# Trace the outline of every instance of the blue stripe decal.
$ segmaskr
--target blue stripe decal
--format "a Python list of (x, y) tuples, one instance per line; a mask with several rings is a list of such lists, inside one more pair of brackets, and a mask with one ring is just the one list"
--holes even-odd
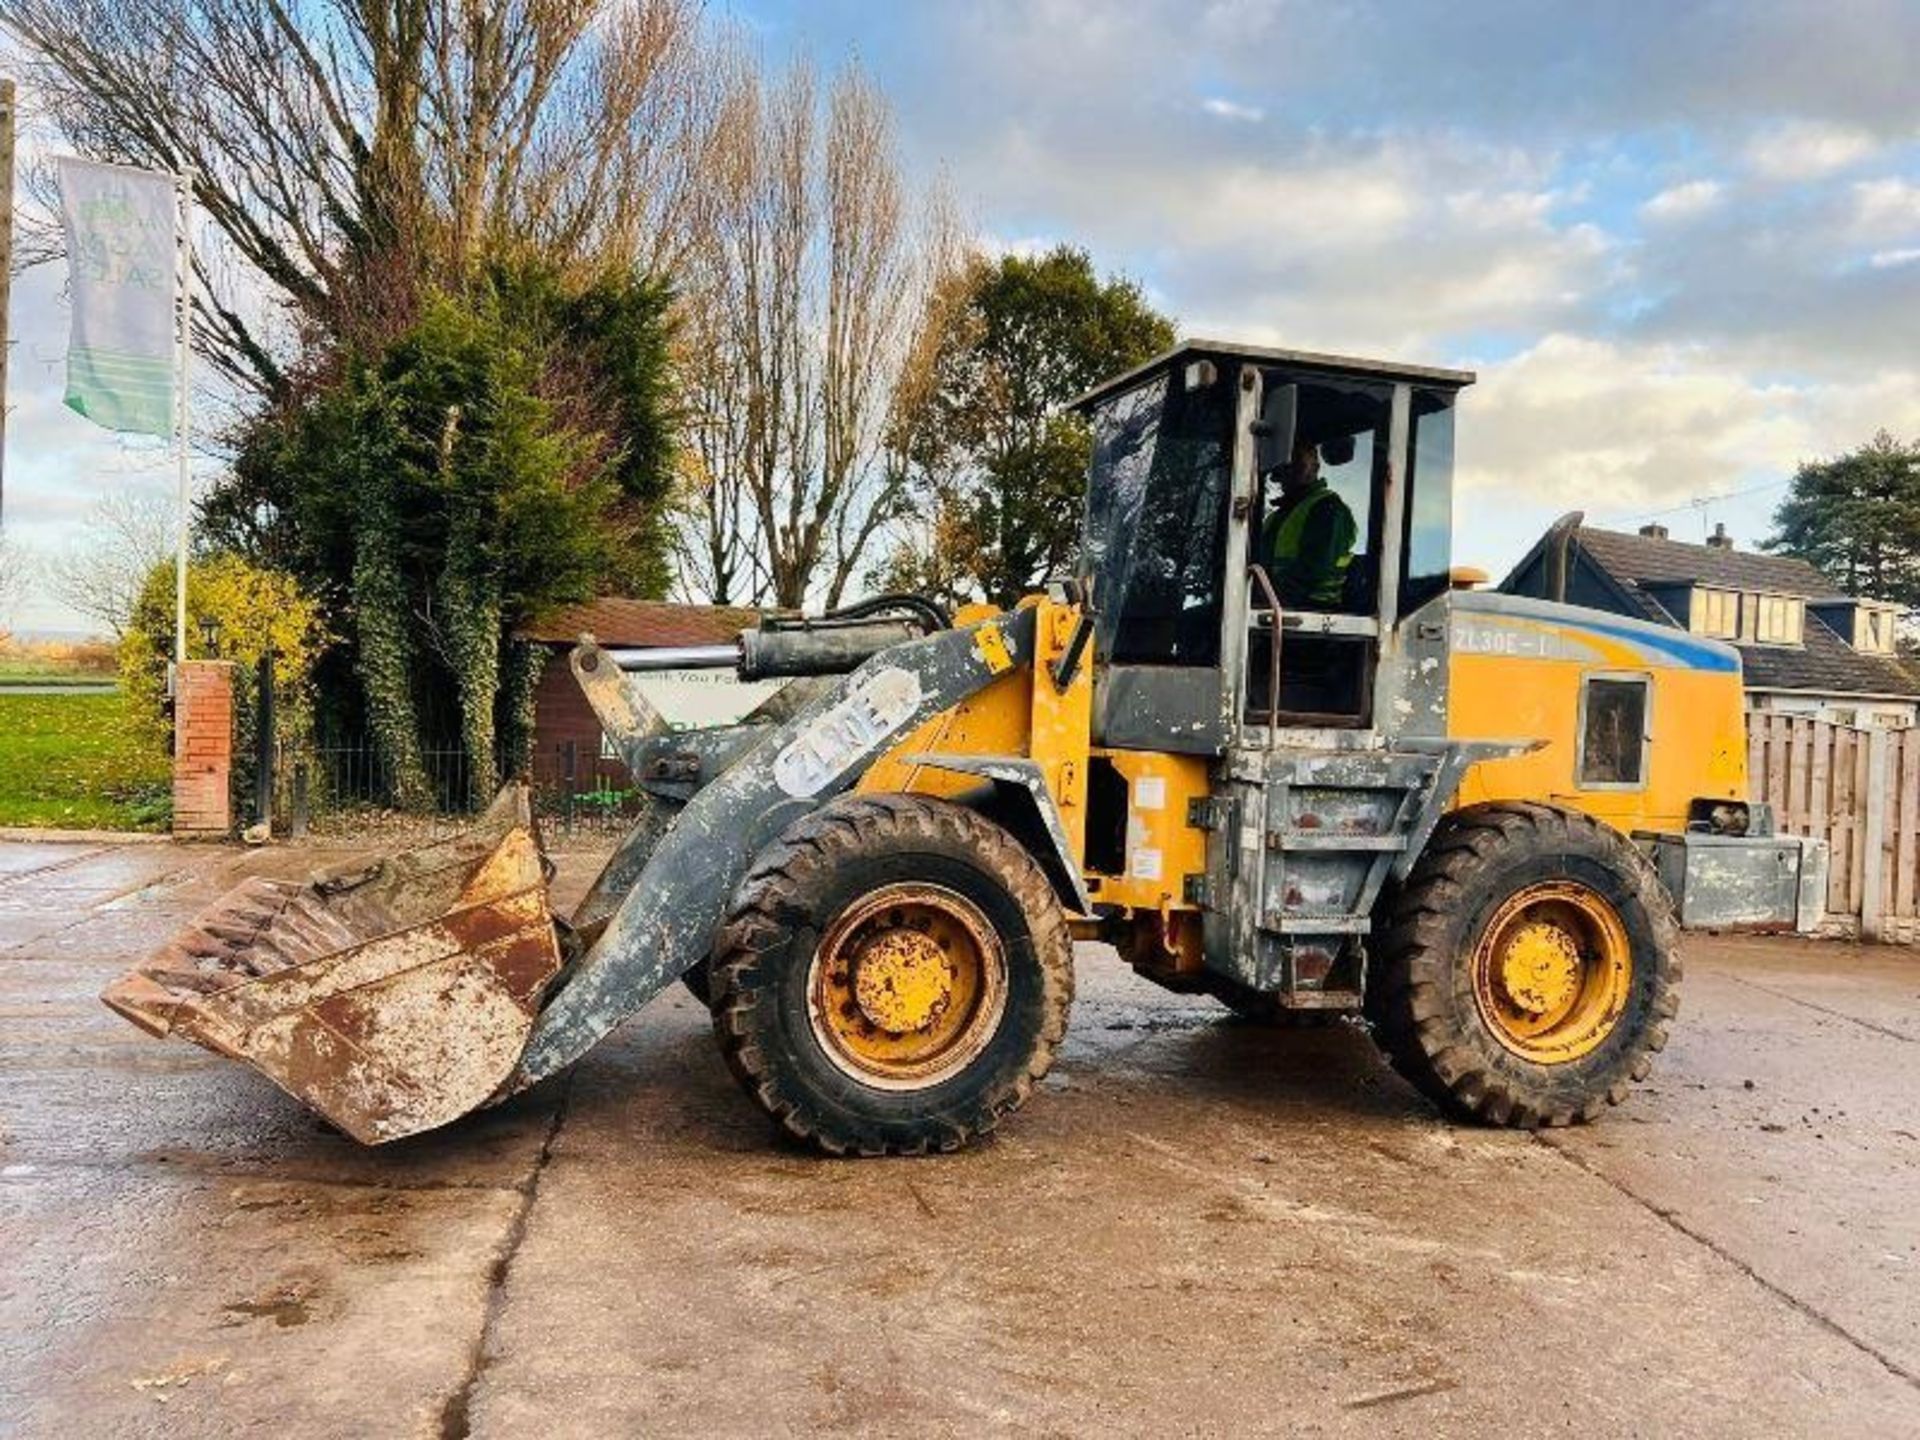
[(1739, 672), (1738, 655), (1717, 644), (1701, 642), (1679, 632), (1618, 626), (1583, 618), (1577, 621), (1563, 620), (1558, 623), (1575, 630), (1583, 628), (1631, 642), (1667, 655), (1695, 670), (1732, 673)]

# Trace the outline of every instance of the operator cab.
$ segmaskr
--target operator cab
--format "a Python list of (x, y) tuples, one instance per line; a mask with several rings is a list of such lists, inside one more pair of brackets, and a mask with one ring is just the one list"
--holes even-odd
[(1099, 743), (1121, 748), (1170, 748), (1217, 755), (1242, 728), (1376, 728), (1374, 705), (1383, 636), (1449, 585), (1454, 402), (1471, 373), (1192, 340), (1091, 392), (1075, 404), (1092, 422), (1094, 447), (1083, 538), (1083, 573), (1091, 588), (1097, 648), (1106, 661), (1097, 686), (1095, 721)]

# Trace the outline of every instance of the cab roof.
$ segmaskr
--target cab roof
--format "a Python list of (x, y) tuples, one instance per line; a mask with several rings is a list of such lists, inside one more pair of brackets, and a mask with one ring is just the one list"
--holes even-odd
[(1259, 346), (1201, 338), (1189, 338), (1136, 367), (1103, 382), (1069, 402), (1068, 409), (1082, 409), (1160, 369), (1191, 359), (1212, 359), (1218, 361), (1247, 361), (1318, 373), (1330, 377), (1345, 375), (1459, 389), (1476, 382), (1475, 372), (1351, 356)]

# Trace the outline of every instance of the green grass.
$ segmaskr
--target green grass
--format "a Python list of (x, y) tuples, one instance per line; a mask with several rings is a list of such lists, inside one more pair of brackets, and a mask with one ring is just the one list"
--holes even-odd
[(33, 655), (0, 655), (0, 685), (12, 683), (94, 683), (111, 682), (114, 677), (110, 674), (88, 673), (69, 663), (48, 659)]
[(121, 694), (11, 695), (0, 689), (0, 826), (136, 829), (164, 829), (168, 820), (170, 765), (167, 757), (133, 738)]

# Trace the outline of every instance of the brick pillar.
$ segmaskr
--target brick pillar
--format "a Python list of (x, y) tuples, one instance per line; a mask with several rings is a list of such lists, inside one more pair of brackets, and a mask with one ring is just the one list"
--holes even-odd
[(177, 666), (173, 784), (173, 832), (182, 837), (225, 838), (231, 831), (230, 774), (233, 738), (233, 684), (235, 665), (229, 661), (189, 661)]

